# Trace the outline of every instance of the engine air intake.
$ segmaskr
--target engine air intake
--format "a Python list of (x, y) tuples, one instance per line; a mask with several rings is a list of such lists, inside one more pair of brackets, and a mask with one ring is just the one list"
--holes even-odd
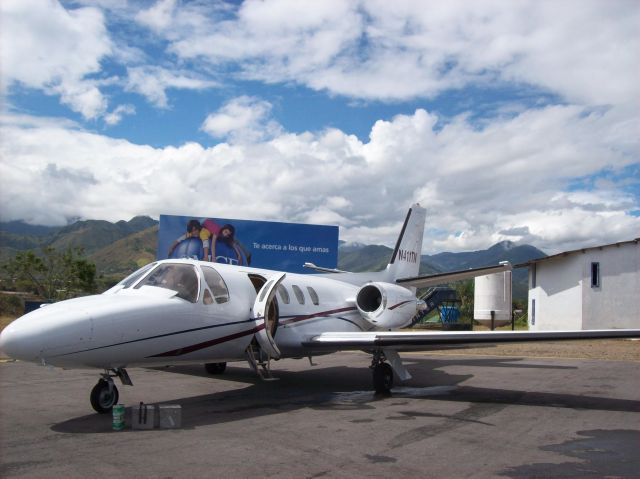
[(358, 308), (362, 311), (369, 313), (377, 311), (383, 302), (383, 296), (379, 288), (371, 284), (362, 287), (358, 293), (356, 300)]

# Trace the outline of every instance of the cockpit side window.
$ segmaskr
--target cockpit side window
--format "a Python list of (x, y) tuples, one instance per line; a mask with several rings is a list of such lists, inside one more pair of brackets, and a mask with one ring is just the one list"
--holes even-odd
[(229, 293), (228, 288), (221, 275), (212, 267), (206, 266), (202, 266), (202, 270), (207, 284), (213, 294), (216, 303), (220, 304), (229, 301)]
[(154, 286), (172, 290), (177, 292), (177, 296), (188, 301), (195, 303), (198, 299), (199, 286), (197, 273), (192, 265), (186, 264), (180, 264), (166, 263), (160, 265), (135, 287), (135, 290), (143, 286)]

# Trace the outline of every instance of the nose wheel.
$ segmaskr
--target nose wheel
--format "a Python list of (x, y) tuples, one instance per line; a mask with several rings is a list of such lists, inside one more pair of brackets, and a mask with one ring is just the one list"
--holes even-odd
[(91, 391), (90, 400), (92, 406), (96, 412), (103, 414), (111, 412), (114, 405), (117, 404), (119, 397), (119, 392), (112, 380), (110, 381), (101, 378)]
[(99, 413), (103, 414), (111, 412), (114, 405), (118, 403), (119, 395), (117, 387), (115, 386), (113, 378), (118, 377), (123, 385), (134, 386), (125, 368), (114, 368), (116, 369), (105, 370), (105, 373), (101, 374), (101, 378), (91, 391), (90, 398), (90, 402), (94, 410)]

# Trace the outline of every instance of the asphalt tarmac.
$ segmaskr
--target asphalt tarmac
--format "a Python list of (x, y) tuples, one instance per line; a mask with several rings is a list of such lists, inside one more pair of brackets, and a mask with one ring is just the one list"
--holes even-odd
[(509, 358), (418, 354), (402, 355), (414, 378), (393, 390), (391, 396), (377, 397), (370, 389), (369, 357), (361, 353), (343, 353), (314, 358), (315, 367), (306, 360), (283, 360), (272, 364), (277, 381), (261, 382), (244, 364), (230, 365), (223, 377), (208, 376), (200, 366), (128, 370), (135, 387), (119, 386), (121, 404), (181, 404), (183, 421), (181, 429), (141, 431), (137, 430), (112, 431), (112, 416), (93, 413), (87, 396), (98, 378), (97, 371), (67, 371), (18, 362), (0, 362), (0, 478), (100, 477), (173, 478), (221, 477), (336, 478), (370, 477), (481, 478), (495, 477), (520, 478), (637, 478), (640, 470), (640, 374), (637, 362), (565, 359)]

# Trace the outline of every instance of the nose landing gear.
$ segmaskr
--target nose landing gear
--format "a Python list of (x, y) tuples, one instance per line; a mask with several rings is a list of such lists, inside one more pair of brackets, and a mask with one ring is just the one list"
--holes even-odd
[(225, 362), (220, 362), (216, 363), (205, 363), (205, 369), (207, 373), (214, 375), (220, 375), (224, 373), (226, 369), (227, 363)]
[(90, 394), (90, 402), (94, 410), (101, 414), (110, 413), (114, 405), (118, 403), (119, 393), (117, 388), (114, 383), (113, 378), (119, 377), (123, 385), (133, 385), (124, 367), (111, 370), (108, 370), (100, 376), (103, 376), (93, 388)]
[(113, 384), (113, 380), (109, 378), (111, 380), (100, 379), (91, 391), (90, 398), (91, 405), (95, 411), (102, 414), (111, 412), (112, 408), (117, 402), (119, 398), (119, 393), (117, 387)]

